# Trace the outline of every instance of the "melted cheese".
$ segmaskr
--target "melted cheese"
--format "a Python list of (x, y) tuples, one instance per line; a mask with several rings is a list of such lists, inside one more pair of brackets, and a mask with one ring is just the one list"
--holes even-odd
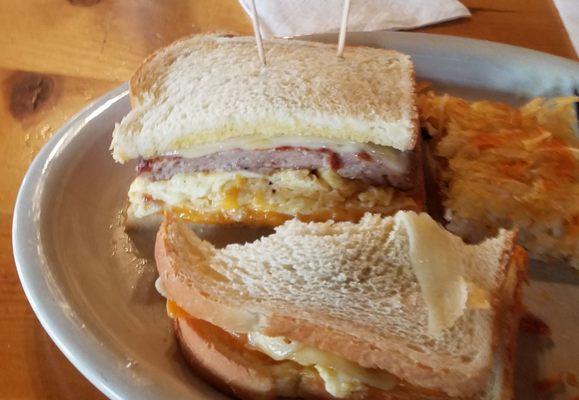
[(186, 158), (195, 158), (214, 153), (236, 149), (249, 150), (260, 150), (271, 149), (281, 147), (299, 147), (311, 149), (325, 149), (330, 150), (336, 153), (358, 153), (365, 152), (374, 157), (382, 160), (388, 164), (391, 169), (397, 172), (404, 172), (407, 167), (408, 159), (403, 156), (401, 152), (393, 148), (378, 145), (370, 143), (362, 143), (345, 140), (317, 138), (313, 137), (285, 136), (266, 138), (258, 136), (244, 136), (242, 137), (232, 138), (216, 143), (208, 143), (188, 148), (176, 150), (162, 155), (179, 156)]
[[(214, 224), (222, 224), (241, 223), (253, 225), (259, 225), (275, 227), (294, 217), (293, 216), (270, 210), (258, 210), (245, 206), (231, 207), (233, 200), (227, 200), (229, 207), (222, 211), (214, 212), (205, 212), (182, 208), (173, 208), (172, 213), (179, 218), (193, 223)], [(332, 212), (326, 211), (310, 214), (297, 214), (295, 217), (304, 222), (322, 222), (331, 219), (338, 221), (356, 221), (360, 219), (367, 210), (350, 210), (334, 208)]]
[(172, 213), (179, 218), (193, 223), (210, 224), (229, 224), (238, 222), (251, 225), (258, 225), (276, 227), (292, 217), (288, 215), (271, 211), (259, 211), (250, 209), (246, 207), (238, 207), (227, 211), (235, 211), (238, 216), (234, 217), (231, 212), (222, 211), (214, 212), (205, 212), (182, 208), (173, 208)]
[(467, 307), (471, 309), (488, 309), (491, 307), (490, 302), (490, 295), (488, 291), (482, 289), (473, 283), (471, 282), (467, 282), (468, 297), (467, 300)]
[(339, 356), (281, 337), (269, 337), (256, 332), (251, 332), (247, 335), (249, 345), (254, 348), (266, 354), (275, 360), (291, 360), (303, 366), (313, 366), (318, 372), (325, 385), (326, 391), (335, 397), (340, 398), (345, 397), (354, 392), (362, 389), (364, 384), (383, 390), (392, 390), (396, 385), (396, 380), (394, 376), (385, 371), (364, 368)]
[(181, 317), (188, 317), (189, 315), (188, 313), (178, 306), (175, 302), (171, 300), (167, 300), (166, 303), (166, 311), (169, 317), (173, 319)]
[(467, 282), (464, 277), (468, 254), (468, 246), (458, 237), (447, 231), (425, 213), (418, 214), (413, 212), (398, 213), (396, 217), (406, 229), (409, 241), (409, 250), (410, 262), (418, 282), (429, 313), (428, 321), (430, 335), (437, 336), (445, 329), (450, 328), (460, 318), (467, 308), (489, 308), (489, 294), (471, 282)]
[(326, 391), (336, 398), (341, 398), (346, 397), (352, 393), (363, 388), (362, 382), (359, 380), (339, 370), (333, 368), (329, 368), (316, 364), (314, 367), (323, 381)]
[(165, 298), (167, 298), (167, 293), (165, 289), (164, 285), (160, 277), (158, 277), (155, 281), (155, 288), (159, 294)]

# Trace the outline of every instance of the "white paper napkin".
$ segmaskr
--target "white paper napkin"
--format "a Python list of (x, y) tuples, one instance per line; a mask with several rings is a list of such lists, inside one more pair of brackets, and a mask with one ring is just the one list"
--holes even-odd
[(557, 8), (561, 18), (568, 32), (576, 53), (579, 57), (579, 2), (576, 0), (555, 0), (555, 4)]
[[(351, 0), (350, 12), (348, 23), (348, 31), (355, 32), (394, 29), (410, 29), (463, 17), (471, 16), (468, 9), (457, 0)], [(325, 33), (338, 32), (341, 20), (343, 0), (256, 0), (256, 6), (261, 26), (262, 36), (267, 37), (280, 37), (304, 35), (318, 33)], [(250, 0), (239, 0), (245, 11), (251, 16)]]

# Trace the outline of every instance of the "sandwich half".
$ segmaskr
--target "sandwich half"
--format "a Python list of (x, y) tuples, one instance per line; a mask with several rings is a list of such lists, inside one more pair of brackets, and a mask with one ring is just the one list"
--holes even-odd
[(260, 64), (252, 38), (197, 35), (177, 42), (157, 52), (144, 62), (130, 81), (131, 111), (114, 130), (111, 148), (116, 162), (138, 161), (138, 175), (129, 189), (129, 217), (133, 220), (168, 212), (197, 223), (240, 223), (275, 226), (293, 217), (306, 221), (357, 220), (366, 212), (390, 214), (400, 209), (422, 210), (424, 201), (413, 67), (409, 57), (398, 52), (364, 47), (346, 48), (343, 60), (336, 57), (334, 46), (319, 43), (281, 40), (266, 41), (267, 67)]
[(195, 370), (220, 389), (241, 399), (308, 398), (351, 399), (511, 399), (513, 360), (520, 312), (521, 285), (525, 276), (526, 260), (525, 251), (515, 245), (515, 233), (501, 230), (496, 237), (477, 245), (466, 245), (457, 237), (444, 230), (426, 214), (399, 212), (391, 218), (367, 213), (358, 223), (346, 222), (305, 223), (294, 219), (276, 228), (273, 234), (243, 245), (234, 244), (218, 249), (196, 236), (184, 222), (171, 218), (165, 219), (158, 233), (155, 252), (159, 276), (158, 286), (167, 299), (168, 309), (184, 354)]

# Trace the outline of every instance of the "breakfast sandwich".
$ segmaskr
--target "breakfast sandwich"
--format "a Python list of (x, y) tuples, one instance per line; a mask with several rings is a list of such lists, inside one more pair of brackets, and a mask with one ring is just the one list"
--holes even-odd
[(525, 278), (526, 258), (524, 250), (515, 244), (515, 234), (505, 230), (477, 245), (467, 245), (458, 237), (445, 230), (427, 215), (401, 211), (390, 217), (367, 213), (358, 223), (342, 222), (306, 223), (293, 219), (276, 228), (274, 233), (251, 243), (231, 244), (219, 249), (199, 238), (183, 221), (170, 217), (163, 222), (157, 236), (155, 256), (159, 273), (158, 288), (167, 299), (167, 308), (184, 354), (195, 371), (221, 390), (240, 399), (266, 399), (285, 398), (393, 400), (398, 399), (512, 399), (513, 362), (521, 305), (521, 285)]
[(143, 64), (130, 81), (131, 112), (115, 128), (111, 147), (115, 160), (121, 163), (138, 159), (137, 176), (129, 190), (129, 220), (134, 221), (167, 212), (196, 223), (238, 223), (275, 226), (295, 216), (304, 221), (357, 220), (366, 212), (391, 214), (400, 209), (422, 210), (424, 200), (413, 66), (409, 57), (395, 51), (363, 47), (347, 47), (342, 59), (335, 57), (335, 46), (312, 42), (280, 40), (266, 41), (267, 66), (263, 66), (256, 55), (253, 38), (199, 35), (184, 39), (158, 51)]
[(579, 269), (579, 140), (577, 134), (577, 118), (574, 107), (579, 98), (535, 99), (519, 108), (496, 102), (484, 101), (471, 102), (447, 95), (440, 96), (429, 92), (418, 96), (421, 124), (432, 138), (426, 149), (433, 157), (430, 167), (436, 171), (435, 178), (439, 186), (447, 228), (470, 241), (477, 241), (484, 237), (495, 234), (499, 228), (518, 229), (520, 242), (534, 258), (548, 260), (564, 260)]

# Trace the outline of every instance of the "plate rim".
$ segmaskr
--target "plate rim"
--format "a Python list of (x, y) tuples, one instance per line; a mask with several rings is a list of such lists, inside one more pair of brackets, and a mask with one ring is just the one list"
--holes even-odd
[[(40, 265), (42, 263), (37, 254), (27, 250), (32, 243), (38, 244), (38, 235), (31, 235), (30, 227), (36, 227), (38, 223), (30, 211), (35, 188), (46, 172), (45, 167), (49, 163), (52, 152), (64, 139), (72, 139), (86, 126), (87, 122), (107, 111), (112, 102), (119, 101), (128, 95), (128, 86), (126, 82), (86, 105), (56, 131), (41, 149), (30, 164), (22, 181), (14, 204), (12, 226), (12, 251), (18, 276), (26, 297), (42, 327), (59, 349), (81, 374), (106, 396), (118, 400), (129, 398), (143, 391), (142, 387), (120, 379), (114, 368), (103, 369), (94, 358), (95, 349), (85, 348), (87, 338), (80, 337), (75, 340), (66, 340), (66, 336), (79, 327), (65, 315), (56, 298), (42, 295), (47, 293), (49, 285)], [(394, 48), (401, 43), (413, 43), (416, 48), (432, 47), (434, 41), (434, 47), (446, 49), (446, 53), (464, 56), (468, 55), (485, 58), (493, 51), (493, 59), (499, 54), (508, 53), (510, 58), (525, 59), (535, 62), (547, 63), (579, 76), (579, 62), (539, 51), (490, 41), (445, 35), (411, 32), (367, 32), (349, 33), (350, 37), (355, 37), (362, 41), (369, 41), (371, 36), (392, 39)], [(296, 39), (335, 41), (336, 34), (323, 34), (297, 38)], [(50, 314), (55, 309), (60, 311), (59, 315)], [(444, 40), (444, 47), (439, 43)]]
[[(467, 37), (441, 34), (407, 31), (374, 31), (370, 32), (348, 32), (347, 41), (349, 45), (348, 39), (366, 36), (381, 35), (390, 36), (397, 41), (406, 43), (413, 42), (417, 48), (427, 48), (418, 44), (423, 40), (428, 41), (437, 38), (441, 41), (443, 40), (450, 41), (443, 44), (436, 42), (433, 46), (447, 53), (457, 54), (457, 48), (459, 54), (478, 55), (482, 54), (478, 50), (483, 50), (482, 55), (487, 56), (490, 55), (496, 56), (494, 52), (500, 50), (507, 52), (512, 56), (516, 55), (520, 57), (541, 58), (539, 59), (549, 58), (551, 63), (555, 61), (560, 64), (573, 68), (579, 73), (579, 58), (576, 60), (534, 49), (505, 43), (497, 42), (485, 39), (479, 39)], [(322, 33), (309, 35), (292, 37), (290, 40), (319, 40), (335, 42), (337, 38), (337, 34), (333, 33)], [(474, 50), (473, 43), (478, 49)], [(430, 43), (429, 48), (433, 49)]]
[[(117, 400), (122, 400), (126, 398), (114, 390), (110, 379), (105, 377), (99, 378), (95, 372), (99, 368), (91, 363), (91, 358), (84, 355), (85, 346), (62, 339), (66, 334), (79, 327), (72, 324), (58, 305), (55, 298), (45, 299), (39, 294), (47, 292), (48, 286), (39, 264), (38, 255), (25, 252), (27, 246), (26, 242), (31, 240), (26, 231), (26, 227), (37, 226), (38, 222), (30, 213), (29, 200), (32, 196), (38, 183), (44, 174), (43, 168), (50, 162), (51, 153), (60, 142), (69, 137), (73, 138), (84, 128), (89, 121), (106, 111), (109, 107), (111, 102), (116, 102), (128, 95), (128, 83), (125, 82), (91, 102), (75, 114), (63, 125), (58, 129), (37, 154), (27, 170), (18, 192), (14, 207), (12, 225), (12, 250), (18, 276), (25, 295), (36, 317), (47, 334), (72, 365), (92, 384), (102, 393), (109, 398)], [(51, 308), (56, 305), (61, 312), (58, 316), (50, 315)], [(37, 235), (32, 240), (37, 241)]]

